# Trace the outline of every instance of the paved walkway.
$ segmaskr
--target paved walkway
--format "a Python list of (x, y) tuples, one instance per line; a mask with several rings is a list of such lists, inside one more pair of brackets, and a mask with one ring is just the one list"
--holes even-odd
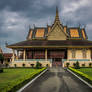
[(68, 72), (63, 69), (58, 67), (59, 68), (52, 68), (50, 69), (34, 82), (26, 88), (25, 88), (23, 92), (92, 92), (92, 89), (90, 88), (74, 76)]

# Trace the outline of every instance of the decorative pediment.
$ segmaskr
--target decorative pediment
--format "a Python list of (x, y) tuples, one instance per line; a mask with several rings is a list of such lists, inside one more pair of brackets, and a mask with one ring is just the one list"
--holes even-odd
[(66, 40), (68, 36), (64, 31), (64, 29), (61, 23), (60, 22), (58, 13), (58, 9), (56, 7), (56, 15), (55, 20), (50, 32), (48, 33), (47, 38), (49, 40)]
[(64, 31), (64, 29), (60, 26), (62, 25), (59, 25), (58, 23), (54, 25), (48, 35), (47, 39), (50, 40), (66, 40), (67, 39), (67, 35)]

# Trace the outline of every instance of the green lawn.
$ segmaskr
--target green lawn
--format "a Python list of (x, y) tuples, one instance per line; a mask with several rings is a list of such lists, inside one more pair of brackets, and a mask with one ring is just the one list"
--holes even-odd
[(21, 83), (25, 80), (27, 80), (31, 78), (35, 75), (44, 70), (44, 68), (40, 69), (36, 69), (24, 68), (19, 68), (17, 69), (4, 69), (4, 73), (0, 73), (0, 92), (6, 92), (11, 89), (15, 86), (20, 84)]
[(84, 73), (85, 74), (86, 74), (91, 77), (92, 77), (92, 68), (79, 68), (81, 69), (76, 69)]
[(71, 67), (68, 68), (75, 73), (83, 79), (92, 85), (92, 68), (85, 68), (75, 69)]

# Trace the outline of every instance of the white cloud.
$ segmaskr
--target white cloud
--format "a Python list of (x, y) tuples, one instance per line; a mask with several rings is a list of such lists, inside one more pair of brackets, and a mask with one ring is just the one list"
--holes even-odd
[(66, 13), (73, 12), (80, 8), (81, 7), (88, 6), (90, 4), (90, 0), (78, 0), (80, 1), (75, 1), (68, 3), (66, 3), (68, 4), (64, 6), (63, 13), (65, 14)]
[(86, 31), (88, 35), (89, 40), (92, 40), (92, 24), (87, 24)]
[(49, 7), (49, 8), (53, 6), (57, 3), (58, 0), (35, 0), (33, 5), (32, 6), (38, 10), (44, 9), (42, 8), (44, 7)]
[[(91, 18), (92, 12), (91, 14), (92, 8), (92, 1), (90, 0), (33, 0), (35, 1), (31, 0), (30, 0), (30, 4), (29, 2), (27, 9), (26, 6), (24, 11), (20, 6), (16, 7), (13, 7), (13, 5), (9, 4), (9, 7), (5, 8), (1, 10), (0, 11), (0, 32), (3, 33), (4, 36), (2, 36), (0, 37), (0, 41), (2, 41), (3, 45), (1, 46), (4, 46), (4, 42), (7, 40), (10, 44), (13, 43), (18, 42), (22, 40), (25, 40), (28, 32), (29, 26), (28, 28), (29, 24), (30, 24), (32, 28), (34, 23), (36, 27), (37, 26), (45, 26), (48, 24), (46, 23), (51, 24), (52, 24), (54, 20), (54, 17), (53, 17), (55, 13), (55, 11), (53, 11), (55, 8), (57, 4), (58, 6), (60, 11), (59, 13), (61, 18), (64, 19), (70, 23), (74, 24), (73, 23), (73, 22), (76, 23), (81, 22), (81, 21), (86, 24), (88, 23), (87, 30), (88, 35), (91, 40), (92, 36), (91, 38), (92, 31), (91, 33), (92, 25)], [(40, 16), (43, 12), (44, 13), (43, 16), (45, 15), (47, 16), (43, 17)], [(39, 17), (35, 14), (38, 14), (40, 17), (38, 18)], [(47, 13), (47, 11), (48, 7), (50, 10), (49, 9)], [(85, 10), (83, 10), (83, 8), (87, 9)], [(89, 5), (90, 7), (88, 10)], [(52, 10), (50, 13), (51, 8)], [(18, 10), (19, 8), (20, 10), (20, 11)], [(22, 3), (24, 3), (23, 1)], [(82, 10), (80, 10), (81, 8)], [(42, 13), (41, 11), (42, 9)], [(32, 1), (34, 2), (31, 2)], [(7, 35), (9, 36), (6, 36)], [(5, 51), (5, 48), (4, 49)]]

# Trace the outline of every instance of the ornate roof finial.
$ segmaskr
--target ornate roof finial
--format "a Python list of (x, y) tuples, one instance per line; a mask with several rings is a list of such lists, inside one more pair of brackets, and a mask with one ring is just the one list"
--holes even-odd
[(58, 7), (56, 5), (56, 11), (55, 22), (60, 22), (59, 17), (58, 11)]

